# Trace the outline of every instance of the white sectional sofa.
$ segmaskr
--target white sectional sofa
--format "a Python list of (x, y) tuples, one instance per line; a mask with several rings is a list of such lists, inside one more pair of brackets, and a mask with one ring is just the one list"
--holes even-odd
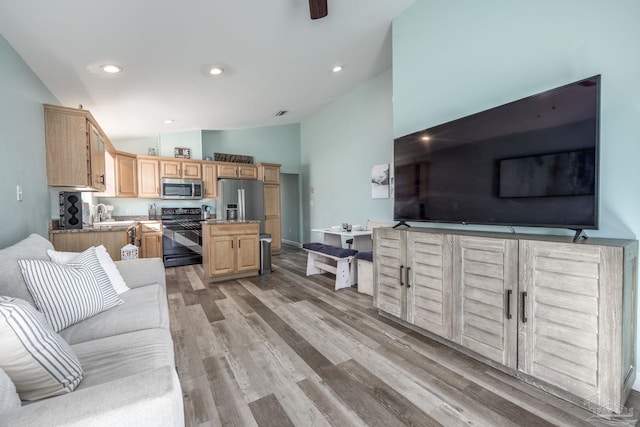
[[(164, 267), (159, 258), (115, 262), (116, 266), (130, 290), (120, 295), (123, 303), (59, 331), (59, 335), (68, 343), (80, 362), (84, 374), (80, 383), (72, 392), (32, 402), (21, 402), (21, 407), (6, 409), (12, 405), (0, 403), (0, 425), (5, 426), (184, 426), (182, 392), (175, 368), (173, 344), (169, 328), (169, 318)], [(33, 234), (22, 241), (0, 251), (0, 295), (23, 299), (35, 306), (18, 265), (17, 259), (35, 259), (50, 260), (46, 249), (54, 249), (49, 241), (38, 235)]]

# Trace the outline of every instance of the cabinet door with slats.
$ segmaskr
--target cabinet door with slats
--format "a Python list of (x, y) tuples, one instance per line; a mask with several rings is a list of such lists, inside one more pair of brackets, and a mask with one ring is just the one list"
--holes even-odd
[(403, 264), (405, 248), (405, 231), (383, 228), (374, 229), (374, 269), (375, 281), (374, 304), (378, 309), (397, 317), (403, 318), (403, 295), (404, 275), (403, 271), (406, 266)]
[(612, 358), (612, 354), (619, 354), (615, 325), (621, 325), (620, 292), (622, 279), (613, 276), (618, 269), (612, 268), (620, 259), (619, 248), (603, 246), (533, 241), (520, 241), (520, 279), (521, 283), (519, 327), (519, 352), (518, 369), (586, 399), (598, 398), (607, 400), (615, 397), (609, 393), (614, 391), (607, 383), (619, 361)]
[(452, 288), (451, 273), (452, 235), (412, 232), (407, 235), (407, 261), (408, 269), (406, 273), (407, 281), (407, 321), (421, 328), (447, 339), (451, 339), (452, 323)]
[(465, 236), (455, 236), (453, 254), (454, 311), (453, 332), (453, 341), (483, 356), (512, 368), (517, 368), (517, 299), (518, 240)]

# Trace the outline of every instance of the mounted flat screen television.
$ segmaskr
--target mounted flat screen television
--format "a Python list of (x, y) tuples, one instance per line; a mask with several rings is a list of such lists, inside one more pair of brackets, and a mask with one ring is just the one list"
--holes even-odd
[(395, 197), (394, 204), (394, 219), (401, 222), (414, 221), (565, 228), (577, 230), (598, 228), (598, 171), (600, 75), (586, 79), (395, 139), (394, 146)]

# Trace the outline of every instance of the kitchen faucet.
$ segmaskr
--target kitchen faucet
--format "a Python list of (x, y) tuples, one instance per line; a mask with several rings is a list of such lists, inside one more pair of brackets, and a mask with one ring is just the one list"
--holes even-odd
[(94, 221), (97, 220), (97, 222), (102, 222), (103, 219), (103, 215), (107, 213), (107, 209), (105, 204), (100, 203), (95, 206), (95, 210)]

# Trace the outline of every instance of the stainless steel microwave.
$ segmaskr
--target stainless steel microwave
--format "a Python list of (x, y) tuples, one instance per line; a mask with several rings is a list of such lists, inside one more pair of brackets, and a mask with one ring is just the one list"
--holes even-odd
[(202, 199), (203, 195), (203, 180), (183, 179), (161, 178), (161, 195), (162, 199), (184, 199), (193, 200)]

